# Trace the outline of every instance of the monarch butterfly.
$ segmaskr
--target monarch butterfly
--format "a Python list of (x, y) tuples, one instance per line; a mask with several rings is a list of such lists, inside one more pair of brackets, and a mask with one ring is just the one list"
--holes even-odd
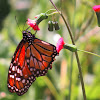
[(10, 65), (8, 75), (8, 80), (7, 82), (8, 90), (13, 93), (15, 92), (20, 96), (27, 92), (32, 83), (36, 80), (36, 77), (43, 76), (49, 71), (47, 70), (52, 68), (52, 66), (51, 65), (54, 60), (56, 55), (58, 54), (56, 50), (56, 48), (55, 46), (51, 44), (41, 40), (35, 37), (36, 36), (31, 34), (33, 33), (26, 31), (21, 32), (23, 33), (23, 38), (19, 44), (15, 52)]

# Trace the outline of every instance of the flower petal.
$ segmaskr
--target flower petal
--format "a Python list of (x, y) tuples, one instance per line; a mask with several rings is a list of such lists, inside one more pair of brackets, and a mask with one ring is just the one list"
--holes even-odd
[(27, 24), (35, 30), (40, 30), (38, 26), (39, 25), (37, 25), (35, 20), (32, 20), (28, 18), (27, 23)]
[(59, 53), (62, 48), (63, 50), (63, 45), (65, 44), (63, 38), (61, 37), (58, 41), (56, 47), (57, 52)]
[(100, 12), (100, 5), (95, 5), (93, 8), (94, 11), (96, 12)]

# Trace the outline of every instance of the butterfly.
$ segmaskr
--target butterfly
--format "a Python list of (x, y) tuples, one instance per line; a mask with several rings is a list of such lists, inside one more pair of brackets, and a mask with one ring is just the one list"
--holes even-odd
[(41, 40), (35, 37), (35, 35), (30, 32), (26, 30), (22, 32), (23, 34), (23, 38), (19, 44), (15, 52), (11, 62), (10, 65), (8, 73), (8, 78), (7, 83), (8, 89), (11, 93), (15, 93), (20, 96), (27, 92), (29, 88), (36, 79), (36, 77), (43, 76), (49, 71), (47, 70), (52, 68), (52, 63), (54, 60), (56, 55), (58, 54), (56, 50), (56, 46), (54, 46), (54, 45)]

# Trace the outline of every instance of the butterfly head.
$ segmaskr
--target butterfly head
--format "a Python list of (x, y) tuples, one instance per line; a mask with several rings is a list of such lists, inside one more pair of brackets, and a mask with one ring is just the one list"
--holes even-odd
[(30, 42), (35, 38), (34, 34), (33, 36), (31, 32), (27, 31), (23, 31), (22, 34), (23, 32), (23, 40)]

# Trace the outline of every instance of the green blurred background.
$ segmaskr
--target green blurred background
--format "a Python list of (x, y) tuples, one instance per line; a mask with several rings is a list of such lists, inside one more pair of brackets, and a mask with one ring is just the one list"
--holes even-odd
[[(53, 8), (53, 7), (49, 1), (50, 0), (0, 0), (0, 100), (83, 100), (82, 89), (81, 90), (80, 78), (76, 60), (75, 55), (71, 52), (67, 50), (62, 50), (59, 55), (56, 59), (52, 66), (52, 70), (48, 71), (47, 75), (42, 77), (37, 78), (36, 80), (29, 89), (27, 93), (22, 96), (18, 96), (14, 93), (10, 93), (7, 88), (7, 78), (9, 66), (13, 55), (16, 48), (19, 42), (21, 41), (22, 37), (22, 33), (21, 31), (26, 29), (28, 27), (25, 23), (27, 19), (27, 18), (34, 19), (34, 16), (38, 15), (38, 14), (46, 12), (48, 10)], [(99, 54), (100, 56), (100, 29), (97, 25), (97, 21), (96, 16), (92, 8), (94, 5), (98, 5), (100, 4), (100, 0), (53, 0), (56, 5), (58, 9), (62, 11), (65, 17), (68, 21), (71, 27), (73, 34), (74, 37), (76, 41), (76, 46), (80, 49), (93, 52)], [(78, 52), (82, 70), (84, 79), (87, 100), (100, 100), (100, 58), (95, 56), (80, 52)], [(40, 30), (36, 35), (38, 38), (56, 45), (56, 43), (57, 37), (61, 36), (63, 37), (65, 42), (71, 44), (71, 41), (68, 32), (62, 19), (58, 14), (57, 14), (40, 23), (39, 28), (40, 26)], [(49, 32), (48, 29), (48, 21), (51, 20), (57, 20), (60, 26), (60, 30), (58, 31)], [(18, 22), (18, 26), (15, 17), (16, 16)], [(71, 81), (71, 77), (72, 75), (72, 79)]]

